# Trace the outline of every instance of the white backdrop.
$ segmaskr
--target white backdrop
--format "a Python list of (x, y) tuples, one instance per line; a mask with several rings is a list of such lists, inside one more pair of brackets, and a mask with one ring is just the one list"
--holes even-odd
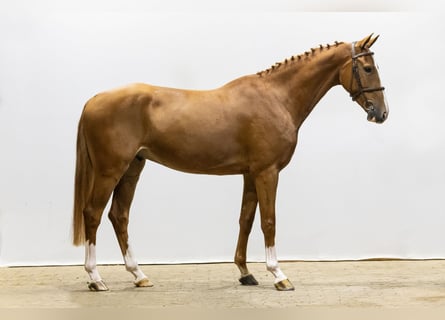
[[(217, 87), (237, 77), (259, 71), (278, 61), (323, 43), (359, 40), (373, 31), (382, 35), (373, 48), (386, 89), (391, 113), (384, 125), (370, 124), (360, 107), (352, 102), (345, 91), (339, 87), (332, 89), (316, 108), (301, 128), (297, 150), (290, 164), (281, 174), (277, 204), (277, 251), (280, 259), (355, 259), (381, 257), (412, 258), (445, 258), (445, 207), (443, 199), (445, 186), (445, 111), (442, 92), (444, 83), (444, 14), (428, 12), (297, 12), (301, 7), (289, 5), (292, 1), (273, 2), (282, 8), (268, 11), (264, 0), (259, 2), (255, 10), (248, 6), (223, 10), (192, 11), (183, 6), (166, 8), (158, 3), (137, 1), (127, 9), (119, 7), (114, 1), (108, 3), (110, 9), (94, 4), (56, 9), (38, 2), (11, 1), (10, 5), (1, 3), (0, 19), (0, 265), (78, 264), (83, 262), (83, 248), (71, 247), (70, 236), (77, 123), (85, 101), (97, 92), (133, 82), (142, 82), (181, 88), (206, 89)], [(242, 185), (240, 176), (202, 176), (179, 173), (149, 162), (141, 178), (132, 209), (130, 235), (139, 263), (210, 261), (232, 261), (236, 244)], [(121, 262), (118, 245), (105, 212), (98, 236), (98, 263)], [(249, 245), (249, 260), (263, 260), (263, 240), (257, 218)], [(330, 11), (315, 1), (308, 10)], [(387, 8), (377, 0), (376, 11)], [(408, 10), (417, 8), (408, 0)], [(401, 8), (388, 4), (390, 11)]]

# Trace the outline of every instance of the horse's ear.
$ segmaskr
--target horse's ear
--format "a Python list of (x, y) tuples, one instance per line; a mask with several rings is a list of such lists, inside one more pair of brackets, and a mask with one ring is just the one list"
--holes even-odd
[(370, 40), (370, 41), (367, 45), (368, 48), (370, 48), (376, 41), (379, 37), (381, 35), (377, 35), (377, 36)]
[[(373, 34), (373, 33), (366, 37), (356, 43), (356, 46), (362, 49), (368, 48), (371, 46), (367, 44), (371, 41)], [(373, 42), (373, 40), (371, 44), (372, 46)]]

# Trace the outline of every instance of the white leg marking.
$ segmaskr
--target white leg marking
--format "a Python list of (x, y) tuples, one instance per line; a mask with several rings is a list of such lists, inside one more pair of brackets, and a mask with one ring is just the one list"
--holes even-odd
[(94, 282), (97, 282), (102, 280), (97, 269), (96, 258), (96, 247), (94, 244), (90, 244), (88, 240), (85, 245), (85, 269), (89, 275), (91, 280)]
[(277, 260), (275, 247), (266, 247), (266, 264), (267, 270), (271, 272), (275, 277), (275, 283), (277, 283), (286, 279), (288, 278), (285, 275), (281, 270), (278, 265), (278, 261)]
[(124, 257), (125, 264), (126, 266), (126, 270), (133, 274), (135, 278), (135, 283), (136, 283), (144, 279), (147, 279), (147, 277), (140, 269), (136, 260), (134, 259), (132, 251), (129, 245), (128, 246), (127, 251)]

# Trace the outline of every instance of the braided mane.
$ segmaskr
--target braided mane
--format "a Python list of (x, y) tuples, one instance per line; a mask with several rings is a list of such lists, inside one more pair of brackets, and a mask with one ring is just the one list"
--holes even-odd
[(261, 77), (262, 76), (267, 75), (281, 68), (281, 67), (297, 61), (301, 61), (306, 57), (312, 56), (316, 54), (317, 52), (321, 52), (324, 50), (328, 50), (333, 47), (337, 47), (339, 45), (343, 43), (344, 42), (341, 42), (335, 41), (334, 44), (320, 45), (319, 46), (315, 48), (311, 48), (310, 51), (307, 51), (302, 54), (296, 55), (297, 56), (292, 56), (288, 59), (286, 59), (282, 62), (278, 62), (273, 65), (269, 68), (265, 70), (257, 72), (257, 75)]

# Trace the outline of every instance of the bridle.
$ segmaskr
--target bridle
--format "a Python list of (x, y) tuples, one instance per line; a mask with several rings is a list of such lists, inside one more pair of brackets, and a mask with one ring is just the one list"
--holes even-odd
[(385, 89), (384, 87), (368, 88), (363, 87), (361, 80), (359, 71), (357, 61), (358, 58), (364, 56), (369, 56), (374, 54), (374, 52), (368, 51), (363, 52), (356, 54), (355, 51), (355, 46), (356, 42), (352, 42), (352, 74), (355, 79), (358, 87), (358, 91), (352, 92), (352, 78), (351, 81), (351, 89), (350, 96), (352, 99), (354, 101), (363, 94), (367, 92), (383, 91)]

